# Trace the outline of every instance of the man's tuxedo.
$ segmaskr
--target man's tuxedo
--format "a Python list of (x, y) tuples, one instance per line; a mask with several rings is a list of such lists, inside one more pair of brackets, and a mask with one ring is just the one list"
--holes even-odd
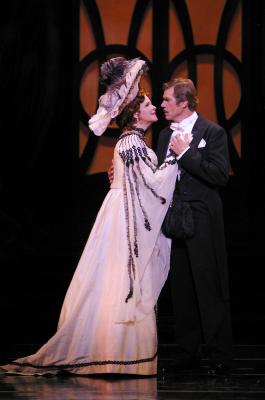
[[(176, 187), (182, 198), (189, 201), (191, 205), (195, 222), (195, 236), (184, 241), (173, 241), (171, 253), (171, 269), (170, 273), (172, 300), (174, 309), (176, 336), (178, 344), (187, 355), (191, 357), (196, 356), (201, 343), (205, 342), (209, 357), (213, 361), (230, 363), (232, 356), (232, 345), (229, 303), (229, 290), (227, 260), (224, 231), (222, 204), (218, 189), (226, 184), (229, 178), (229, 158), (226, 133), (223, 128), (199, 115), (192, 130), (193, 138), (189, 148), (180, 158), (178, 162), (181, 169), (180, 180), (176, 180)], [(159, 165), (163, 162), (166, 155), (172, 131), (169, 127), (160, 132), (157, 150)]]

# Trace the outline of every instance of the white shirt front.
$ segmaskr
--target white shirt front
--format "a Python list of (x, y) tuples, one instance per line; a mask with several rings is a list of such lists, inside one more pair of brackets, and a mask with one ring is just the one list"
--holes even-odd
[[(194, 111), (190, 116), (184, 119), (180, 122), (171, 122), (170, 127), (173, 131), (171, 137), (173, 137), (177, 135), (181, 135), (182, 136), (188, 133), (191, 133), (195, 123), (198, 117), (198, 114)], [(187, 151), (189, 147), (182, 152), (182, 153), (177, 156), (177, 159), (180, 159), (183, 154)], [(170, 149), (168, 146), (167, 155), (171, 154), (170, 153)]]

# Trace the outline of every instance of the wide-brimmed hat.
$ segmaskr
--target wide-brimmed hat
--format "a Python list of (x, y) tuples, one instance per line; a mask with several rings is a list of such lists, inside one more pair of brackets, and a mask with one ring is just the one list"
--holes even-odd
[(94, 134), (98, 136), (102, 135), (107, 128), (112, 119), (116, 118), (130, 102), (135, 99), (139, 91), (139, 83), (141, 76), (146, 68), (146, 62), (138, 58), (128, 60), (123, 57), (114, 57), (102, 64), (100, 71), (101, 75), (101, 80), (107, 87), (106, 93), (99, 98), (99, 106), (95, 115), (94, 115), (89, 119), (88, 124), (90, 130), (94, 132)]

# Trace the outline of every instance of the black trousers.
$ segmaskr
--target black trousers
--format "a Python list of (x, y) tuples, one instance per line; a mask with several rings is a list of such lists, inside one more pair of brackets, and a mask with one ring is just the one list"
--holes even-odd
[(196, 233), (194, 237), (185, 241), (172, 241), (171, 258), (170, 281), (175, 326), (176, 338), (177, 343), (186, 355), (192, 357), (197, 355), (200, 349), (200, 344), (205, 344), (206, 350), (211, 361), (216, 362), (223, 362), (227, 364), (231, 364), (232, 358), (232, 336), (229, 301), (223, 298), (221, 288), (219, 272), (217, 269), (215, 250), (211, 221), (207, 210), (203, 206), (194, 214), (195, 220)]

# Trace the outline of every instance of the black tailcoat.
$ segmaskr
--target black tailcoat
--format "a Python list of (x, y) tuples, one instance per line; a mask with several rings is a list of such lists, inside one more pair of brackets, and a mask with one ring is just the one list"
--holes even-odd
[[(195, 233), (194, 237), (181, 242), (173, 241), (171, 255), (171, 280), (173, 303), (175, 311), (175, 319), (177, 339), (184, 349), (190, 353), (195, 353), (202, 338), (209, 347), (213, 350), (211, 356), (227, 362), (231, 357), (231, 336), (229, 306), (229, 290), (227, 260), (224, 232), (222, 203), (218, 190), (228, 182), (230, 167), (226, 133), (223, 128), (199, 115), (192, 131), (193, 139), (188, 150), (181, 157), (178, 162), (181, 169), (181, 178), (175, 182), (182, 198), (190, 202), (195, 220)], [(161, 131), (158, 142), (157, 153), (159, 164), (163, 163), (168, 147), (172, 131), (169, 127)]]

